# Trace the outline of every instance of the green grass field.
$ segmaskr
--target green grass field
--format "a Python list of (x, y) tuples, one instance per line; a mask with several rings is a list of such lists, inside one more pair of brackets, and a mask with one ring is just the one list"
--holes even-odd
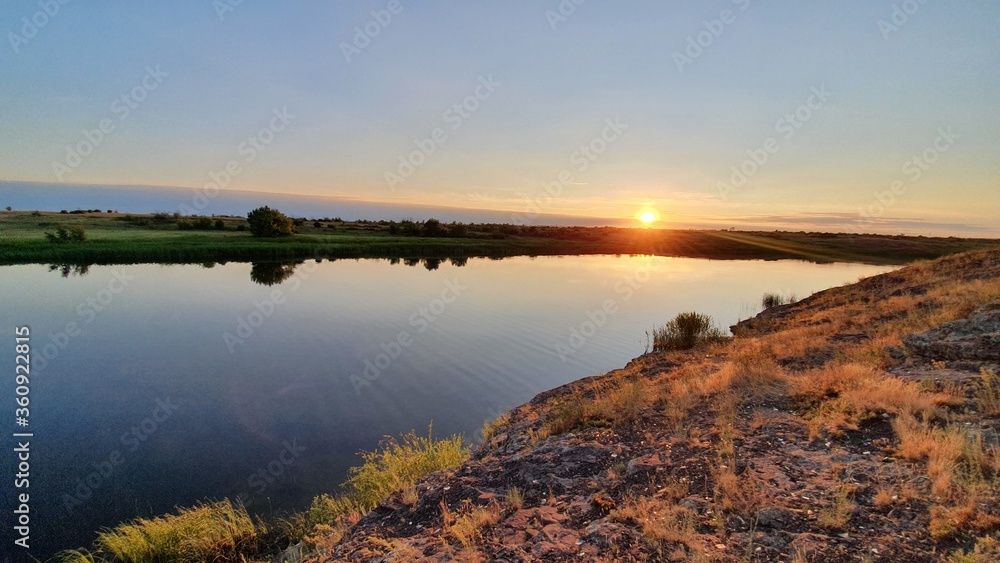
[[(247, 221), (239, 217), (220, 217), (223, 229), (181, 230), (175, 217), (105, 213), (0, 212), (0, 264), (48, 263), (55, 264), (177, 263), (360, 257), (414, 258), (588, 254), (646, 254), (724, 259), (802, 259), (820, 262), (846, 261), (897, 264), (969, 250), (998, 246), (1000, 240), (784, 232), (690, 231), (595, 227), (519, 227), (511, 225), (467, 225), (462, 238), (403, 235), (397, 223), (377, 222), (301, 221), (294, 236), (275, 239), (257, 239), (244, 229)], [(59, 227), (78, 226), (86, 230), (87, 241), (57, 244), (46, 240), (46, 233), (54, 233)]]

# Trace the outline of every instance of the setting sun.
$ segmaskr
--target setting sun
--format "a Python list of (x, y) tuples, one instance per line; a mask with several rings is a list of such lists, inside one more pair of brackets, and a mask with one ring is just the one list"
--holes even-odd
[(657, 220), (657, 214), (653, 211), (648, 210), (643, 212), (638, 216), (639, 221), (645, 225), (649, 225)]

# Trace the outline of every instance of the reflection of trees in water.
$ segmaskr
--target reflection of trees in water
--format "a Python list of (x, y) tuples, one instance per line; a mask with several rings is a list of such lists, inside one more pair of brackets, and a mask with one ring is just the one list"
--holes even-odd
[(303, 262), (297, 262), (284, 263), (274, 262), (256, 262), (252, 263), (250, 277), (253, 282), (263, 285), (270, 286), (279, 284), (293, 275), (296, 267)]
[(423, 263), (424, 267), (429, 271), (437, 270), (445, 261), (456, 267), (463, 267), (467, 265), (469, 257), (451, 257), (447, 258), (388, 258), (389, 265), (397, 265), (401, 263), (410, 267), (415, 267)]
[(69, 275), (83, 276), (89, 273), (90, 264), (51, 264), (49, 267), (49, 271), (59, 271), (62, 277), (67, 278), (71, 276)]

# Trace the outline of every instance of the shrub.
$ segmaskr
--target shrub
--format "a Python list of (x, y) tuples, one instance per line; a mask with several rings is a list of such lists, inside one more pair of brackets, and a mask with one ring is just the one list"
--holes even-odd
[(691, 349), (701, 343), (722, 340), (725, 336), (721, 329), (715, 326), (713, 319), (709, 316), (694, 312), (680, 313), (671, 321), (665, 325), (654, 329), (652, 334), (653, 338), (653, 351), (684, 350)]
[(464, 224), (455, 222), (448, 226), (448, 236), (454, 238), (462, 238), (466, 237), (467, 233), (467, 228)]
[(45, 233), (45, 237), (49, 242), (57, 244), (82, 242), (86, 240), (86, 233), (84, 228), (77, 226), (67, 226), (69, 227), (59, 226), (56, 233)]
[(796, 302), (795, 295), (786, 296), (775, 293), (765, 293), (762, 299), (762, 305), (765, 310), (784, 305)]
[(252, 211), (248, 215), (249, 228), (254, 237), (271, 238), (289, 236), (294, 233), (294, 226), (292, 220), (279, 211), (265, 206)]

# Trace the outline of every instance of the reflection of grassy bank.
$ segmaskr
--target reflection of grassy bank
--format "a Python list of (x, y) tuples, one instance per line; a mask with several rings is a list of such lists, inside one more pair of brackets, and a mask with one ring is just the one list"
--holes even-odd
[[(999, 244), (997, 240), (781, 232), (693, 231), (567, 227), (523, 227), (512, 225), (440, 225), (430, 237), (427, 230), (414, 223), (319, 221), (298, 221), (297, 235), (280, 239), (255, 239), (245, 230), (246, 220), (234, 217), (213, 219), (211, 229), (194, 230), (184, 227), (192, 221), (159, 214), (129, 216), (102, 213), (74, 214), (14, 212), (0, 214), (0, 264), (41, 263), (82, 264), (139, 263), (191, 263), (221, 261), (284, 260), (312, 258), (498, 256), (576, 254), (650, 254), (721, 259), (802, 259), (820, 262), (849, 261), (880, 263), (901, 263)], [(45, 233), (57, 231), (59, 227), (83, 227), (86, 231), (86, 241), (55, 244), (46, 240)]]

